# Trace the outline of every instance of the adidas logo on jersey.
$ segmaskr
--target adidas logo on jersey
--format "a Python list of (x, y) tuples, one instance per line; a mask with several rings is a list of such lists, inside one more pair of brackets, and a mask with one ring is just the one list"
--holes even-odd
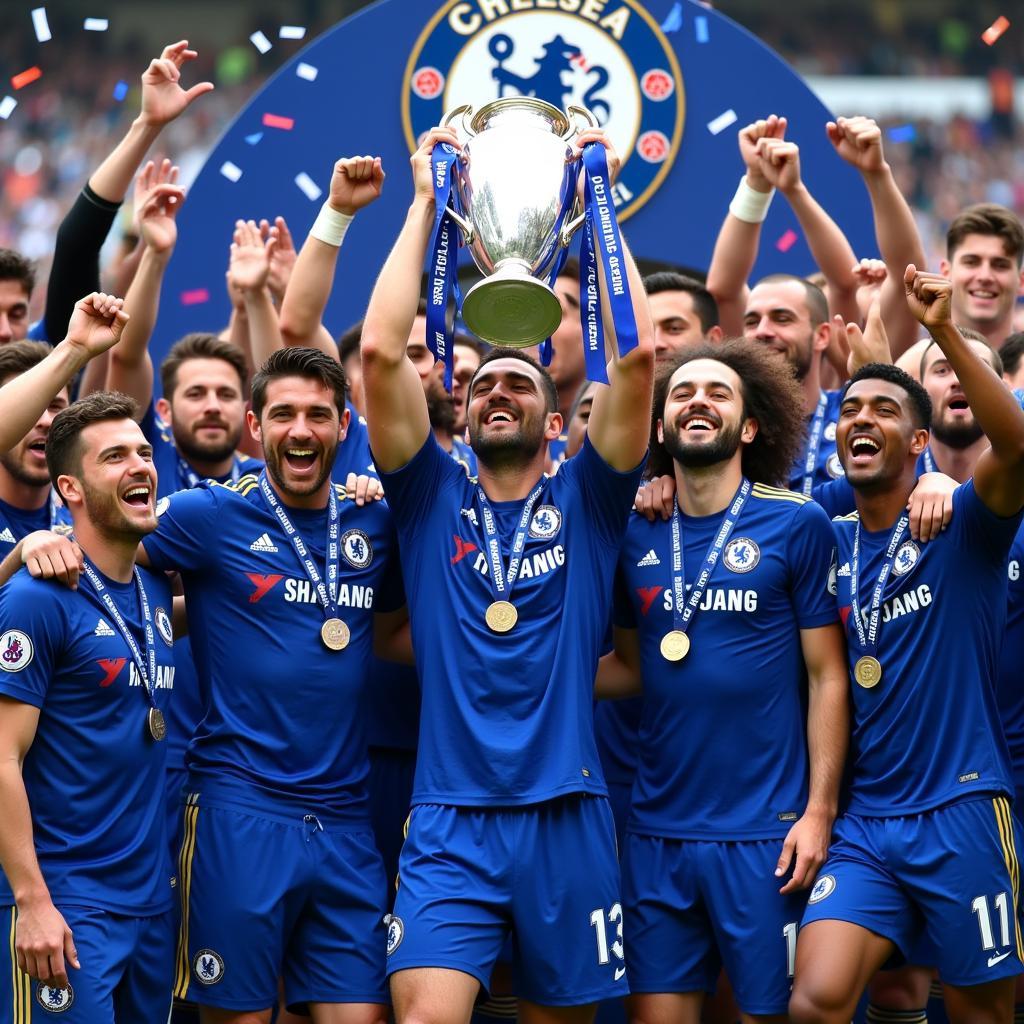
[(851, 574), (850, 562), (845, 563), (838, 569), (837, 574), (838, 577), (849, 577)]
[(99, 636), (114, 636), (115, 632), (104, 619), (100, 618), (94, 631), (94, 635)]
[(250, 550), (256, 552), (276, 553), (280, 550), (272, 541), (267, 533), (264, 533), (255, 541), (250, 545)]
[(654, 549), (650, 549), (648, 553), (643, 556), (637, 563), (637, 567), (642, 567), (659, 566), (661, 562)]
[(3, 530), (0, 534), (0, 542), (4, 542), (12, 544), (16, 544), (16, 539), (9, 527)]

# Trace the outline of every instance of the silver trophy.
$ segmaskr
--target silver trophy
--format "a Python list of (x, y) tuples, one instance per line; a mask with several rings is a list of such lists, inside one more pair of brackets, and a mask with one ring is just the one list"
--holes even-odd
[(463, 216), (448, 207), (479, 270), (487, 276), (464, 295), (462, 320), (475, 335), (495, 346), (530, 347), (550, 336), (561, 323), (561, 305), (544, 278), (550, 271), (560, 248), (567, 246), (584, 217), (575, 210), (579, 161), (573, 159), (572, 142), (583, 129), (597, 123), (584, 107), (570, 106), (567, 113), (542, 100), (525, 96), (494, 100), (474, 112), (468, 104), (449, 111), (442, 124), (455, 126), (462, 142), (462, 159), (456, 163), (457, 192)]

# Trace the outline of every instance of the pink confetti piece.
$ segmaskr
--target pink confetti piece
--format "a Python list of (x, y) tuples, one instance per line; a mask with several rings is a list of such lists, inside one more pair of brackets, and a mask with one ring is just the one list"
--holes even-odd
[(12, 77), (11, 82), (13, 89), (18, 90), (31, 83), (39, 79), (42, 75), (42, 71), (38, 66), (34, 66)]
[(1001, 15), (993, 23), (981, 36), (982, 40), (991, 47), (1006, 31), (1010, 26), (1010, 22), (1006, 17)]
[(776, 241), (776, 248), (783, 253), (788, 252), (799, 239), (798, 234), (790, 228)]
[(210, 301), (210, 294), (207, 288), (197, 288), (182, 292), (180, 297), (183, 305), (188, 306), (200, 304)]
[(294, 126), (294, 119), (292, 118), (269, 113), (265, 113), (262, 118), (262, 124), (267, 127), (285, 130), (291, 130)]

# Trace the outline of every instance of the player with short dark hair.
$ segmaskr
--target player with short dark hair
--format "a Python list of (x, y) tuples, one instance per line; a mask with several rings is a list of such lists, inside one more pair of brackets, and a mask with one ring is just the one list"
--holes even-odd
[(1011, 388), (1018, 389), (1024, 388), (1024, 332), (1015, 332), (1007, 337), (998, 350), (1003, 366), (1003, 376)]
[(20, 572), (0, 592), (0, 845), (0, 902), (10, 940), (0, 976), (0, 1001), (6, 1021), (29, 1021), (33, 1005), (71, 1020), (122, 1022), (165, 1020), (169, 1010), (173, 947), (172, 902), (174, 887), (161, 800), (165, 762), (165, 715), (174, 681), (170, 588), (164, 576), (135, 566), (139, 540), (155, 529), (156, 477), (149, 445), (135, 421), (135, 405), (126, 396), (96, 393), (62, 410), (51, 423), (46, 453), (50, 474), (70, 512), (83, 561), (83, 575), (77, 591)]
[(920, 547), (906, 536), (905, 504), (915, 484), (917, 459), (928, 444), (932, 402), (922, 386), (894, 366), (866, 365), (844, 390), (837, 443), (859, 511), (835, 522), (839, 550), (838, 603), (847, 630), (854, 710), (848, 804), (835, 826), (831, 854), (812, 889), (799, 938), (791, 1017), (796, 1022), (848, 1021), (867, 982), (894, 952), (935, 964), (944, 983), (947, 1011), (954, 1024), (1010, 1020), (1015, 978), (1024, 968), (1018, 919), (1019, 882), (1010, 764), (995, 701), (995, 676), (1006, 603), (1006, 561), (1024, 508), (1024, 414), (1015, 398), (953, 325), (951, 310), (954, 285), (942, 276), (917, 272), (911, 264), (905, 278), (909, 306), (943, 351), (991, 447), (978, 459), (972, 479), (956, 489), (951, 524), (928, 544)]
[(36, 281), (35, 267), (26, 257), (12, 249), (0, 248), (0, 345), (27, 338), (29, 328), (29, 304)]
[(638, 748), (639, 761), (623, 856), (625, 940), (630, 953), (630, 1019), (695, 1024), (724, 964), (745, 1020), (785, 1020), (803, 889), (824, 861), (837, 806), (848, 734), (847, 682), (842, 634), (834, 602), (835, 547), (828, 517), (813, 501), (780, 488), (802, 443), (800, 389), (785, 365), (748, 340), (689, 349), (660, 369), (655, 392), (656, 424), (651, 456), (676, 479), (677, 499), (670, 522), (632, 515), (619, 561), (613, 654), (603, 659), (596, 684), (599, 696), (644, 693)]
[(655, 329), (656, 359), (670, 358), (685, 346), (697, 344), (704, 340), (719, 341), (722, 337), (716, 300), (702, 283), (694, 278), (672, 271), (660, 271), (645, 276), (644, 281)]
[[(589, 1020), (595, 1001), (626, 992), (613, 824), (593, 738), (591, 684), (608, 618), (613, 567), (647, 447), (653, 344), (640, 278), (626, 251), (622, 255), (638, 329), (639, 346), (609, 364), (610, 386), (597, 389), (584, 448), (551, 478), (544, 477), (547, 444), (562, 432), (557, 397), (540, 365), (522, 354), (497, 350), (482, 361), (468, 391), (468, 432), (479, 465), (479, 482), (470, 481), (433, 441), (420, 379), (406, 352), (434, 212), (431, 155), (436, 142), (459, 145), (452, 129), (431, 130), (412, 158), (415, 198), (372, 295), (363, 332), (363, 372), (371, 444), (398, 527), (423, 703), (413, 808), (400, 864), (400, 884), (388, 937), (389, 971), (397, 1020), (466, 1022), (508, 935), (513, 935), (520, 1020)], [(566, 862), (586, 849), (587, 871), (565, 871)], [(576, 144), (607, 143), (603, 132), (588, 129)], [(610, 349), (615, 352), (615, 331), (605, 324)], [(609, 153), (612, 179), (618, 161)]]

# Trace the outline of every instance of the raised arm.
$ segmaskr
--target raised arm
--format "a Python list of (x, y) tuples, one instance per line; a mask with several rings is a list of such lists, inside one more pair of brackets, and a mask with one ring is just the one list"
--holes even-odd
[(884, 158), (880, 127), (872, 120), (866, 117), (840, 118), (827, 124), (828, 136), (840, 157), (861, 171), (872, 205), (876, 238), (888, 275), (882, 286), (882, 314), (890, 336), (893, 354), (897, 358), (913, 344), (921, 334), (918, 323), (909, 310), (902, 284), (904, 272), (908, 264), (923, 266), (925, 261), (923, 247), (912, 212), (896, 183), (890, 167)]
[(106, 351), (118, 341), (130, 317), (123, 310), (123, 300), (101, 293), (94, 293), (80, 300), (75, 306), (66, 336), (42, 361), (5, 384), (0, 390), (0, 452), (8, 451), (24, 438), (56, 395), (68, 384), (89, 360)]
[(324, 311), (331, 292), (341, 245), (352, 218), (358, 211), (376, 200), (382, 192), (384, 174), (379, 157), (366, 156), (339, 159), (334, 166), (328, 198), (310, 231), (295, 264), (280, 309), (280, 328), (285, 345), (320, 347), (334, 358), (338, 358), (337, 345), (322, 323)]
[(269, 233), (265, 240), (255, 221), (238, 220), (235, 225), (228, 274), (228, 291), (241, 295), (248, 329), (249, 354), (254, 368), (261, 367), (273, 352), (284, 346), (268, 283), (273, 253), (277, 243), (277, 236)]
[(740, 152), (746, 171), (719, 232), (705, 284), (718, 303), (721, 329), (726, 337), (743, 334), (743, 317), (747, 294), (747, 282), (756, 260), (760, 241), (761, 225), (767, 214), (774, 190), (763, 174), (757, 150), (759, 141), (764, 138), (784, 139), (787, 120), (773, 114), (744, 127), (738, 134)]
[(415, 195), (404, 224), (376, 282), (364, 322), (360, 347), (369, 439), (376, 466), (383, 471), (393, 471), (405, 465), (425, 443), (430, 432), (426, 400), (418, 372), (405, 352), (417, 311), (423, 265), (435, 218), (431, 157), (435, 143), (442, 142), (460, 148), (454, 129), (435, 128), (429, 132), (411, 159)]
[(132, 317), (121, 342), (110, 354), (105, 389), (127, 394), (138, 403), (140, 416), (144, 414), (152, 398), (153, 386), (153, 367), (148, 347), (156, 319), (163, 278), (177, 239), (176, 216), (184, 200), (184, 192), (177, 184), (178, 169), (165, 159), (159, 168), (149, 162), (140, 174), (137, 199), (139, 228), (146, 249), (125, 299), (125, 307)]
[(948, 360), (960, 383), (968, 403), (991, 446), (981, 455), (974, 472), (974, 485), (979, 498), (997, 515), (1005, 517), (1015, 515), (1024, 505), (1024, 414), (1017, 399), (988, 363), (978, 356), (953, 323), (951, 311), (952, 283), (942, 276), (918, 271), (912, 264), (906, 268), (904, 279), (907, 303), (916, 319), (928, 330)]

